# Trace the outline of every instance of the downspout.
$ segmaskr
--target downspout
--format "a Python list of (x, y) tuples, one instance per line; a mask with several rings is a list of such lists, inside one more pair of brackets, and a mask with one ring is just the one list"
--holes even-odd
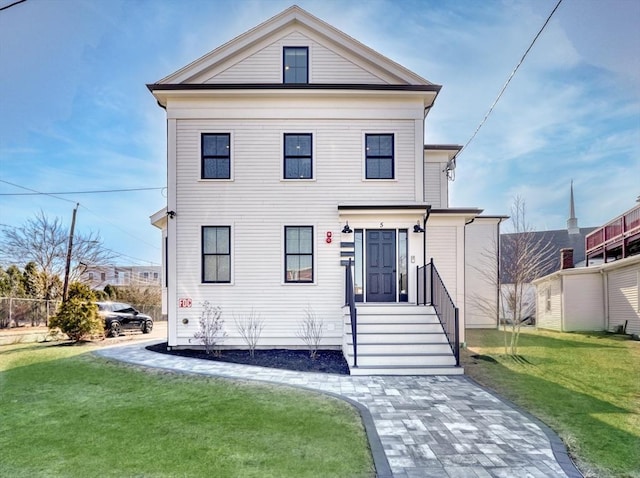
[(603, 310), (605, 330), (610, 330), (610, 320), (609, 307), (608, 284), (608, 275), (604, 269), (605, 268), (601, 268), (600, 272), (602, 276), (603, 296)]
[(430, 216), (432, 206), (431, 205), (427, 205), (426, 214), (424, 217), (423, 222), (423, 266), (427, 267), (426, 266), (427, 260), (426, 258), (427, 256), (426, 254), (427, 250), (426, 243), (426, 225), (428, 220)]
[(496, 239), (496, 263), (497, 270), (496, 277), (496, 327), (499, 331), (500, 325), (501, 301), (501, 251), (500, 228), (502, 217), (498, 221), (496, 230), (497, 234)]

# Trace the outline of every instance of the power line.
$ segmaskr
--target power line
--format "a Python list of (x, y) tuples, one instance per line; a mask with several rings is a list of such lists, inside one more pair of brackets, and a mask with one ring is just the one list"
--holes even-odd
[(12, 3), (2, 7), (0, 7), (0, 11), (2, 11), (12, 7), (21, 3), (25, 2), (27, 0), (17, 0)]
[(159, 250), (161, 248), (157, 244), (155, 245), (148, 242), (132, 234), (128, 231), (124, 229), (112, 222), (99, 215), (85, 206), (81, 204), (81, 207), (100, 219), (105, 221), (113, 227), (123, 232), (129, 236), (149, 246)]
[[(77, 203), (89, 212), (98, 218), (106, 222), (112, 226), (128, 235), (136, 240), (156, 249), (161, 249), (156, 245), (152, 244), (142, 239), (137, 237), (126, 230), (115, 224), (91, 210), (84, 205), (80, 204), (79, 202), (70, 200), (65, 198), (62, 198), (50, 193), (45, 193), (7, 181), (0, 179), (0, 182), (16, 187), (30, 191), (34, 193), (44, 195), (55, 198), (61, 200), (73, 203)], [(164, 189), (162, 188), (156, 188), (159, 189)]]
[[(160, 190), (165, 189), (165, 187), (149, 187), (147, 188), (134, 188), (120, 189), (98, 190), (77, 191), (55, 192), (46, 192), (48, 193), (40, 192), (18, 193), (0, 193), (0, 196), (17, 196), (40, 195), (58, 195), (81, 194), (100, 194), (104, 193), (127, 192), (139, 191)], [(13, 184), (6, 181), (0, 180), (2, 182), (16, 186)]]
[(487, 120), (496, 105), (501, 98), (509, 84), (528, 54), (543, 31), (562, 2), (562, 0), (558, 0), (556, 5), (548, 16), (546, 20), (532, 41), (500, 91), (497, 97), (472, 135), (465, 145), (458, 152), (453, 159), (459, 155), (465, 149), (466, 149), (476, 136), (481, 128)]
[(30, 191), (33, 193), (44, 195), (60, 200), (76, 204), (76, 201), (70, 200), (65, 198), (59, 197), (54, 194), (50, 193), (42, 193), (33, 189), (26, 187), (4, 180), (0, 179), (0, 182), (16, 187), (22, 189)]

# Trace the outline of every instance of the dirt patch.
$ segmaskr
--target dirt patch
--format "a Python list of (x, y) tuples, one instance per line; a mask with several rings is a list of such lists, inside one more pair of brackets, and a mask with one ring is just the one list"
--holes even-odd
[(305, 350), (272, 349), (266, 350), (256, 350), (253, 359), (248, 350), (224, 350), (219, 357), (201, 350), (186, 349), (178, 350), (167, 350), (167, 342), (145, 347), (151, 351), (178, 356), (233, 363), (299, 371), (349, 375), (349, 369), (341, 350), (319, 350), (315, 360), (311, 360), (309, 352)]

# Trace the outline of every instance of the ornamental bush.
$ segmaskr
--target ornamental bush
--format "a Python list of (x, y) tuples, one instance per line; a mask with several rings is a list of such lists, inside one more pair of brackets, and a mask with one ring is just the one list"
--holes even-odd
[(67, 335), (72, 341), (76, 342), (95, 335), (103, 335), (104, 331), (103, 324), (98, 315), (98, 310), (95, 304), (95, 295), (87, 285), (76, 282), (70, 285), (67, 301), (62, 303), (56, 315), (49, 320), (49, 326), (50, 330), (59, 330)]

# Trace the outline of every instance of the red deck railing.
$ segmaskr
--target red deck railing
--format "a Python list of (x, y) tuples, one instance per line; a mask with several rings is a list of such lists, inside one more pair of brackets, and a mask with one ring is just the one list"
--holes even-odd
[(602, 255), (605, 262), (607, 261), (607, 252), (621, 247), (621, 252), (622, 258), (627, 257), (628, 244), (632, 241), (640, 239), (640, 203), (638, 205), (587, 235), (585, 239), (585, 248), (587, 261), (587, 265), (590, 258), (597, 257)]

